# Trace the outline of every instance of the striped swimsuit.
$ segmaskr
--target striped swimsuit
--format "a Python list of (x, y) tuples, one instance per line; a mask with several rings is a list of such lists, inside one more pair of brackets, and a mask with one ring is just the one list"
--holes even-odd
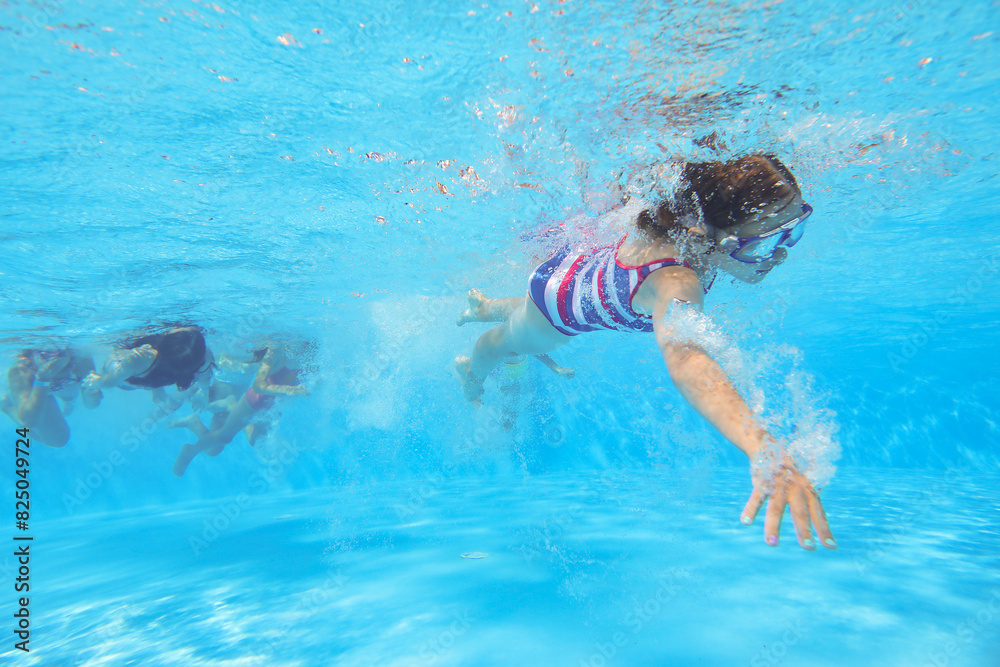
[(618, 261), (617, 252), (627, 237), (623, 237), (616, 245), (603, 247), (587, 253), (579, 253), (566, 246), (535, 269), (529, 279), (529, 297), (557, 330), (568, 336), (603, 329), (648, 332), (653, 332), (652, 317), (634, 312), (631, 306), (632, 299), (642, 283), (654, 270), (670, 266), (681, 266), (692, 268), (686, 263), (669, 257), (639, 266), (627, 266)]

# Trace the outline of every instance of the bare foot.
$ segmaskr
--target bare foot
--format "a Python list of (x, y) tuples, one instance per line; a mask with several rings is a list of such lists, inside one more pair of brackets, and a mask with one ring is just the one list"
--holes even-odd
[(566, 379), (572, 379), (576, 375), (576, 371), (570, 367), (558, 367), (555, 371), (557, 375), (558, 375)]
[(474, 288), (468, 292), (468, 301), (470, 307), (462, 312), (456, 322), (457, 326), (462, 326), (467, 323), (472, 322), (478, 322), (491, 321), (486, 319), (486, 302), (490, 300), (479, 290)]
[(455, 358), (455, 370), (459, 377), (466, 400), (475, 404), (481, 404), (481, 397), (484, 391), (482, 380), (478, 380), (471, 375), (471, 361), (470, 357), (460, 356)]

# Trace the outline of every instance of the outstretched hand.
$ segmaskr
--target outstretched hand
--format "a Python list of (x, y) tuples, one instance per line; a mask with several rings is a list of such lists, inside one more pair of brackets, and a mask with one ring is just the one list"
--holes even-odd
[(766, 543), (772, 546), (778, 546), (780, 527), (786, 504), (791, 512), (795, 531), (800, 546), (807, 550), (815, 550), (816, 546), (812, 531), (814, 525), (818, 537), (827, 548), (835, 549), (837, 545), (829, 528), (822, 503), (810, 480), (798, 471), (790, 460), (786, 458), (782, 462), (774, 479), (770, 493), (763, 491), (765, 481), (754, 474), (754, 489), (742, 513), (741, 522), (750, 526), (766, 500), (767, 504), (764, 529)]

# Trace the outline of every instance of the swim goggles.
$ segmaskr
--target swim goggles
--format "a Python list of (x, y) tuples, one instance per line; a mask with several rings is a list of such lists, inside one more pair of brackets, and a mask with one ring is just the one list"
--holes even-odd
[(803, 204), (801, 213), (794, 218), (773, 229), (762, 234), (743, 238), (731, 235), (719, 242), (719, 246), (724, 250), (729, 251), (729, 255), (735, 260), (745, 263), (760, 263), (772, 257), (779, 246), (793, 247), (803, 236), (806, 220), (814, 209), (808, 204)]

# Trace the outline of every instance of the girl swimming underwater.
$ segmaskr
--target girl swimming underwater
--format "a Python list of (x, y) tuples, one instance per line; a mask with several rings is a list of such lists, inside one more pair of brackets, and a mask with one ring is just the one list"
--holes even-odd
[[(456, 357), (455, 364), (467, 401), (478, 402), (483, 392), (483, 381), (496, 365), (513, 355), (550, 353), (578, 334), (605, 329), (654, 333), (671, 378), (681, 395), (721, 434), (754, 461), (772, 451), (777, 442), (757, 420), (720, 365), (695, 343), (675, 339), (666, 315), (673, 306), (685, 304), (700, 309), (711, 278), (720, 269), (746, 282), (757, 283), (788, 256), (786, 251), (802, 237), (805, 221), (813, 210), (803, 199), (794, 177), (777, 158), (767, 155), (748, 155), (732, 161), (677, 164), (683, 183), (677, 194), (652, 202), (634, 198), (613, 214), (626, 218), (627, 233), (615, 244), (581, 252), (566, 246), (531, 272), (526, 298), (491, 300), (476, 290), (469, 291), (469, 308), (460, 319), (487, 321), (500, 308), (510, 314), (504, 323), (480, 336), (470, 357)], [(818, 493), (789, 457), (782, 456), (772, 480), (754, 472), (754, 489), (742, 513), (742, 523), (751, 524), (766, 500), (765, 542), (776, 547), (785, 506), (789, 507), (799, 543), (804, 549), (815, 550), (811, 524), (827, 548), (836, 548)]]
[(203, 451), (210, 456), (218, 456), (239, 432), (247, 428), (256, 415), (272, 407), (277, 396), (308, 396), (309, 392), (299, 381), (300, 370), (292, 368), (283, 347), (273, 344), (257, 351), (251, 361), (242, 365), (248, 367), (259, 363), (253, 383), (237, 401), (234, 396), (223, 421), (216, 428), (210, 429), (205, 427), (197, 413), (170, 423), (169, 428), (188, 428), (198, 439), (195, 444), (184, 444), (172, 468), (174, 475), (182, 477), (193, 458)]

